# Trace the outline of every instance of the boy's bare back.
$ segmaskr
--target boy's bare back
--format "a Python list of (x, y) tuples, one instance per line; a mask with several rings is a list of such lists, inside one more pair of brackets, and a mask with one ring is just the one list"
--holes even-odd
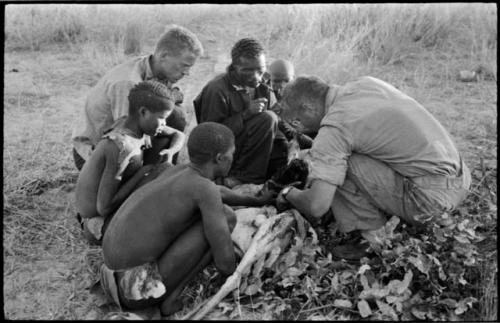
[[(187, 165), (177, 165), (165, 171), (157, 179), (135, 191), (121, 206), (110, 223), (104, 238), (103, 249), (107, 265), (112, 269), (123, 269), (157, 260), (173, 241), (196, 221), (202, 218), (205, 230), (210, 236), (212, 228), (219, 235), (228, 237), (230, 241), (222, 241), (231, 244), (229, 229), (223, 213), (224, 208), (218, 187), (210, 180), (202, 176), (194, 169)], [(226, 235), (220, 233), (227, 230)]]

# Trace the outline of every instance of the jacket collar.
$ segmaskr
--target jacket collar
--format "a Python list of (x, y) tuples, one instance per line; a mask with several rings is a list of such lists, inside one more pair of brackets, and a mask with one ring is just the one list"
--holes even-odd
[(325, 114), (327, 113), (329, 109), (334, 103), (339, 90), (340, 86), (336, 85), (332, 85), (330, 86), (325, 99)]

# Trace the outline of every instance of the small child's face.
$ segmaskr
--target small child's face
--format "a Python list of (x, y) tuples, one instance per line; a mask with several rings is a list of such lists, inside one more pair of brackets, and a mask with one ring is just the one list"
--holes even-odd
[(146, 109), (143, 118), (143, 122), (141, 123), (143, 132), (148, 135), (153, 136), (161, 132), (162, 128), (166, 126), (166, 118), (171, 114), (172, 110), (165, 110), (158, 112), (153, 112)]
[(282, 98), (283, 90), (287, 84), (291, 81), (293, 77), (291, 75), (287, 74), (272, 74), (271, 77), (271, 86), (276, 95), (279, 96), (278, 100)]

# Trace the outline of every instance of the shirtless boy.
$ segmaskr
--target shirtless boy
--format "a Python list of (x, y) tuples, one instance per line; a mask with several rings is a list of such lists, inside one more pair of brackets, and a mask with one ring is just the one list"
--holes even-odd
[(167, 165), (143, 165), (143, 150), (151, 145), (151, 135), (172, 136), (172, 145), (161, 153), (171, 156), (181, 149), (186, 136), (181, 132), (165, 125), (165, 120), (173, 110), (175, 104), (167, 87), (161, 83), (154, 81), (144, 81), (132, 88), (129, 95), (129, 114), (117, 120), (96, 147), (95, 151), (84, 165), (78, 177), (75, 194), (78, 217), (84, 231), (84, 235), (91, 243), (100, 244), (105, 228), (112, 214), (146, 176), (154, 176)]
[(213, 180), (218, 177), (227, 175), (232, 164), (235, 147), (233, 132), (225, 126), (214, 122), (206, 122), (195, 127), (190, 134), (187, 145), (190, 163), (169, 168), (154, 180), (138, 189), (125, 201), (111, 221), (103, 240), (104, 263), (101, 268), (101, 283), (106, 293), (120, 306), (130, 309), (139, 309), (161, 304), (160, 308), (163, 315), (169, 315), (180, 309), (179, 294), (189, 281), (213, 259), (215, 265), (224, 276), (232, 274), (235, 269), (236, 262), (233, 244), (230, 234), (235, 224), (236, 218), (233, 210), (225, 204), (262, 205), (270, 203), (275, 199), (268, 192), (259, 197), (238, 195), (225, 187), (216, 185)]

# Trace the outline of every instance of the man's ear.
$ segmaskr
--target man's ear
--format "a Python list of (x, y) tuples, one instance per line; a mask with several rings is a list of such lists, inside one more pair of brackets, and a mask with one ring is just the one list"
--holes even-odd
[(300, 110), (309, 114), (314, 114), (314, 115), (318, 114), (318, 110), (312, 103), (308, 102), (302, 102), (300, 106)]
[(214, 158), (214, 160), (216, 164), (220, 164), (223, 160), (223, 154), (219, 153), (217, 153)]
[(138, 114), (143, 117), (145, 117), (148, 111), (149, 111), (146, 107), (142, 106), (140, 106), (138, 110)]
[(167, 57), (172, 56), (169, 50), (168, 49), (164, 49), (160, 54), (160, 59), (163, 60)]

